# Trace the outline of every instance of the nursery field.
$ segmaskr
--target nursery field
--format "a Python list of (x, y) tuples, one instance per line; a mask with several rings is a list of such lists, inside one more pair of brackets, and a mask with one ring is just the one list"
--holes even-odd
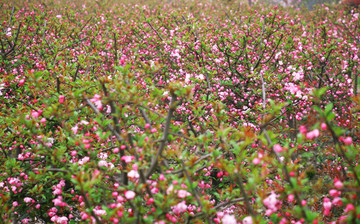
[(233, 224), (282, 223), (360, 223), (360, 79), (360, 21), (358, 9), (339, 4), (317, 5), (310, 11), (299, 2), (286, 6), (247, 1), (195, 0), (168, 1), (76, 0), (0, 1), (0, 223), (158, 223), (214, 223)]

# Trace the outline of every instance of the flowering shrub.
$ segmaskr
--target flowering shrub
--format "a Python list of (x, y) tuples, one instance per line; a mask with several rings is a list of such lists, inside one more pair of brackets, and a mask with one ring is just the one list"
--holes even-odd
[(14, 6), (2, 2), (1, 28), (0, 89), (1, 132), (0, 219), (12, 223), (41, 220), (47, 223), (205, 223), (360, 223), (359, 193), (360, 189), (359, 146), (360, 97), (358, 93), (360, 24), (358, 11), (324, 6), (310, 12), (297, 9), (255, 5), (251, 8), (241, 2), (215, 3), (197, 1), (141, 4), (120, 3), (109, 1), (55, 1), (47, 0), (40, 3)]

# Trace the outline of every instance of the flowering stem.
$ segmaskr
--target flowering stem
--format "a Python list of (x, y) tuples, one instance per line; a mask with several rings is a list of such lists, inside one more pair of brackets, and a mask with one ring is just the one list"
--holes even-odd
[(350, 168), (353, 173), (355, 179), (359, 187), (360, 185), (360, 180), (355, 169), (350, 160), (346, 155), (344, 150), (343, 147), (342, 143), (340, 142), (338, 137), (335, 133), (333, 129), (328, 121), (326, 121), (326, 124), (331, 134), (336, 145), (340, 146), (338, 147), (340, 152), (339, 153), (337, 149), (336, 151), (340, 154), (340, 156), (344, 158), (344, 159), (348, 164)]

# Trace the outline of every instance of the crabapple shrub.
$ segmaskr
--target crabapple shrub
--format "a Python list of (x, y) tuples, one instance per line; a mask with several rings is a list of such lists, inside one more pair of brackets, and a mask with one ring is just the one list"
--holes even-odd
[(360, 223), (360, 168), (359, 164), (360, 108), (359, 82), (360, 30), (359, 10), (324, 4), (311, 11), (294, 7), (284, 8), (273, 5), (252, 5), (239, 1), (159, 1), (140, 3), (127, 1), (43, 0), (35, 1), (1, 2), (0, 28), (0, 219), (7, 223), (28, 223), (33, 221), (51, 223), (242, 223)]

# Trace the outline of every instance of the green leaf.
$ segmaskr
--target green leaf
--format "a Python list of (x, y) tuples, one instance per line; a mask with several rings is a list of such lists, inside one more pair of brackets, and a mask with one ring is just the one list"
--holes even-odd
[(333, 127), (333, 129), (335, 133), (337, 136), (340, 136), (346, 131), (342, 130), (342, 128), (338, 127)]
[(336, 117), (334, 113), (330, 112), (326, 117), (327, 121), (331, 121)]
[(320, 89), (314, 89), (313, 95), (316, 97), (321, 98), (322, 95), (327, 91), (327, 87), (324, 87)]
[(311, 152), (305, 152), (301, 154), (303, 158), (309, 158), (313, 157), (313, 153)]
[(325, 114), (328, 115), (330, 111), (331, 112), (333, 108), (333, 103), (329, 103), (331, 104), (327, 104), (325, 108)]

